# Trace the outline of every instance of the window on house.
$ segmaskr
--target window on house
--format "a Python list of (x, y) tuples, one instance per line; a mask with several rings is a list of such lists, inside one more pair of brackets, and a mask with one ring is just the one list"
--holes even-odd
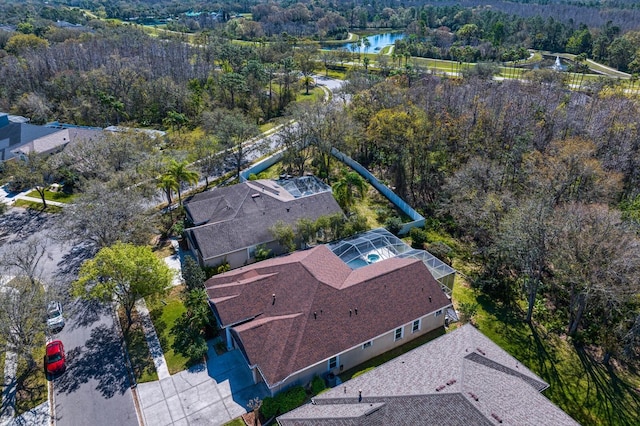
[(362, 349), (365, 349), (372, 346), (372, 341), (367, 341), (369, 342), (365, 342), (362, 346)]
[(337, 367), (338, 363), (338, 358), (337, 356), (329, 359), (328, 364), (329, 371)]
[(402, 338), (403, 336), (403, 329), (402, 327), (395, 329), (395, 335), (394, 340), (396, 341)]
[(412, 329), (412, 333), (414, 333), (420, 330), (421, 325), (421, 321), (420, 319), (413, 321)]
[(442, 310), (439, 310), (435, 312), (435, 317), (437, 317), (441, 315), (442, 315)]

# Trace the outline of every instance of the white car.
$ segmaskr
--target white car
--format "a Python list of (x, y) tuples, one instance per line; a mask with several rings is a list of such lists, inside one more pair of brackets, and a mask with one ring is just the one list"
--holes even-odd
[(62, 306), (59, 302), (55, 301), (50, 301), (47, 307), (47, 325), (50, 330), (55, 331), (61, 330), (64, 326), (65, 322), (64, 321)]

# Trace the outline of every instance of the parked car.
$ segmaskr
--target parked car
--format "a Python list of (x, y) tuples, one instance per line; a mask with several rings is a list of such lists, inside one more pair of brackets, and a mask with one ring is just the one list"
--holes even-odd
[(47, 373), (52, 374), (56, 374), (62, 372), (66, 369), (66, 360), (65, 356), (63, 343), (59, 340), (55, 340), (47, 344), (46, 349), (45, 362), (45, 366)]
[(57, 301), (50, 301), (47, 307), (47, 325), (50, 331), (59, 331), (64, 327), (65, 323), (63, 315), (62, 305)]

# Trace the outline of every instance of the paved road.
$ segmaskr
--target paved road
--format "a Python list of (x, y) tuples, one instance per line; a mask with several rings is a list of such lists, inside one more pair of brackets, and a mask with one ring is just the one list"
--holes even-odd
[(66, 372), (54, 379), (55, 401), (55, 418), (58, 426), (71, 425), (139, 425), (134, 406), (122, 350), (121, 340), (115, 328), (114, 318), (110, 307), (77, 301), (67, 305), (67, 323), (64, 329), (55, 336), (64, 342), (69, 366)]
[(34, 238), (46, 244), (46, 254), (43, 258), (39, 272), (50, 296), (61, 301), (65, 310), (66, 325), (62, 331), (51, 337), (61, 339), (65, 345), (68, 358), (68, 370), (54, 380), (55, 412), (57, 425), (138, 425), (137, 418), (122, 354), (121, 340), (114, 328), (114, 320), (109, 309), (99, 305), (76, 301), (68, 295), (69, 284), (74, 280), (81, 262), (93, 254), (87, 249), (73, 248), (69, 243), (55, 239), (52, 231), (57, 228), (55, 216), (14, 208), (10, 212), (0, 217), (0, 254), (9, 253), (28, 239)]

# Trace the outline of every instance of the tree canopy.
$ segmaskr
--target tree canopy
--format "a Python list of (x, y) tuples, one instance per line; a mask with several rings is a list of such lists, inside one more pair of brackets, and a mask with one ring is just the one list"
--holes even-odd
[(112, 246), (102, 248), (93, 259), (86, 260), (81, 266), (77, 280), (72, 284), (73, 294), (78, 297), (106, 302), (116, 301), (124, 309), (127, 320), (127, 331), (133, 322), (132, 314), (136, 301), (141, 298), (152, 298), (161, 296), (167, 291), (171, 284), (173, 277), (173, 271), (147, 247), (123, 243), (117, 243)]

